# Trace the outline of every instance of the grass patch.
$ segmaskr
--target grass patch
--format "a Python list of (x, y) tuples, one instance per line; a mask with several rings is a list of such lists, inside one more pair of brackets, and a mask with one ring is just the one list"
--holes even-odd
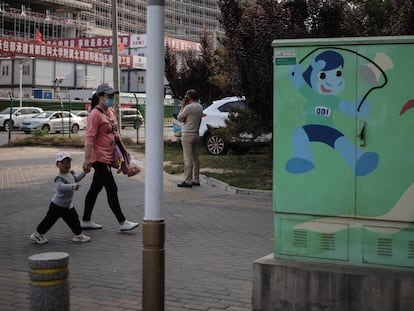
[[(251, 189), (272, 190), (272, 156), (270, 152), (270, 146), (265, 147), (253, 148), (245, 155), (229, 154), (217, 156), (210, 155), (205, 149), (201, 149), (200, 156), (200, 163), (202, 174), (218, 179), (232, 186)], [(182, 174), (184, 169), (183, 164), (183, 160), (182, 149), (180, 143), (172, 142), (166, 142), (164, 145), (164, 160), (165, 162), (164, 169), (167, 173), (174, 174)]]
[(25, 137), (18, 137), (10, 141), (10, 144), (4, 146), (10, 147), (29, 146), (58, 146), (79, 147), (83, 147), (83, 136), (72, 136), (70, 139), (68, 135), (65, 136), (44, 134), (46, 133), (39, 134), (39, 131)]

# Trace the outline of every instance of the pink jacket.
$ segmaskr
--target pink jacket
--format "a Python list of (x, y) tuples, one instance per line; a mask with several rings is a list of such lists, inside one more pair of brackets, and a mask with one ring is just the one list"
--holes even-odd
[(85, 145), (92, 145), (91, 162), (101, 162), (111, 164), (114, 159), (114, 155), (115, 137), (118, 136), (118, 129), (116, 115), (112, 108), (110, 108), (105, 112), (101, 112), (96, 106), (89, 114), (87, 120), (87, 125), (85, 137)]

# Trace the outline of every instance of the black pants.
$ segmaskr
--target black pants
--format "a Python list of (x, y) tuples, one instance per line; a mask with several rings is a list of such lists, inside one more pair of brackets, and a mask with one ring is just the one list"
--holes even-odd
[(37, 227), (37, 232), (41, 234), (45, 234), (56, 222), (61, 217), (70, 228), (75, 235), (81, 234), (82, 232), (78, 215), (75, 208), (64, 208), (57, 205), (51, 202), (47, 214), (41, 222)]
[(126, 220), (126, 219), (122, 213), (118, 197), (118, 189), (116, 183), (112, 174), (111, 167), (107, 164), (99, 162), (93, 163), (94, 173), (92, 183), (88, 192), (85, 199), (85, 206), (83, 216), (83, 221), (90, 221), (92, 212), (98, 195), (104, 186), (106, 191), (107, 197), (107, 201), (111, 209), (120, 224)]

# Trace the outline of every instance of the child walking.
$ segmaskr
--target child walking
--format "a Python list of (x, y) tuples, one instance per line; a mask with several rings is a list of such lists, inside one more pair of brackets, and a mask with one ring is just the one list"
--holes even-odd
[(44, 244), (48, 242), (47, 238), (44, 235), (56, 222), (60, 218), (62, 218), (70, 228), (75, 235), (71, 241), (78, 243), (90, 242), (90, 237), (82, 234), (82, 231), (78, 215), (72, 201), (74, 192), (79, 189), (79, 184), (76, 183), (81, 180), (87, 175), (84, 171), (75, 176), (75, 171), (71, 170), (70, 171), (72, 158), (68, 152), (59, 152), (56, 156), (56, 165), (59, 170), (59, 172), (54, 181), (56, 186), (56, 191), (51, 201), (47, 214), (37, 227), (35, 232), (29, 237), (38, 244)]

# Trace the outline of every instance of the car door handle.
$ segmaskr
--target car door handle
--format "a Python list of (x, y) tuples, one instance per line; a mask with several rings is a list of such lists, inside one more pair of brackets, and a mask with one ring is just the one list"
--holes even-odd
[(360, 125), (360, 129), (358, 134), (359, 140), (359, 145), (362, 146), (366, 146), (366, 122), (364, 121), (362, 121)]

